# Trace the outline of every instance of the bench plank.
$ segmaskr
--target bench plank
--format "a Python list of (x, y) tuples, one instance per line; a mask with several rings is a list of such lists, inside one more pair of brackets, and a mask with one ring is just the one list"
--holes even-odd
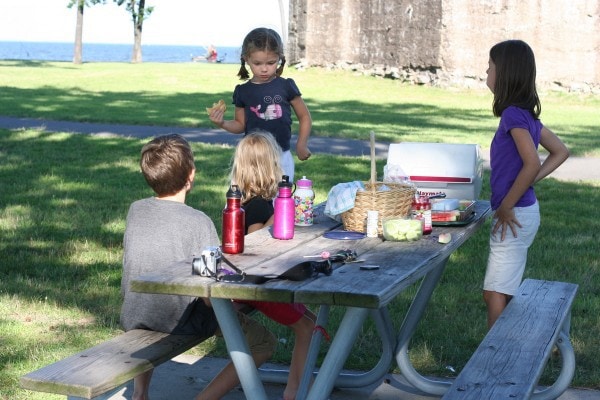
[(22, 388), (38, 391), (92, 399), (131, 380), (136, 376), (184, 352), (203, 341), (201, 337), (192, 335), (177, 335), (138, 329), (129, 331), (107, 341), (21, 377), (20, 384)]
[(444, 400), (457, 399), (465, 400), (474, 399), (526, 399), (530, 398), (550, 356), (563, 327), (568, 327), (571, 307), (577, 291), (577, 285), (570, 283), (527, 279), (521, 285), (518, 292), (510, 302), (443, 398)]

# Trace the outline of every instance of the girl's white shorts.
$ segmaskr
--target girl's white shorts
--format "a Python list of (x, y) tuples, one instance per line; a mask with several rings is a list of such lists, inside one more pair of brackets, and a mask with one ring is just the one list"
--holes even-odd
[(493, 291), (509, 295), (515, 294), (521, 282), (526, 264), (528, 249), (532, 243), (538, 230), (540, 223), (539, 203), (537, 202), (529, 207), (514, 207), (515, 216), (522, 226), (522, 228), (517, 228), (517, 237), (513, 236), (512, 231), (508, 230), (504, 241), (501, 240), (501, 233), (499, 229), (495, 235), (491, 233), (496, 222), (495, 217), (492, 221), (489, 240), (490, 250), (486, 272), (484, 280), (483, 289), (487, 291)]
[(284, 172), (284, 174), (289, 176), (289, 180), (290, 182), (294, 182), (294, 178), (295, 168), (294, 159), (292, 155), (290, 150), (282, 152), (282, 159), (281, 157), (282, 168)]

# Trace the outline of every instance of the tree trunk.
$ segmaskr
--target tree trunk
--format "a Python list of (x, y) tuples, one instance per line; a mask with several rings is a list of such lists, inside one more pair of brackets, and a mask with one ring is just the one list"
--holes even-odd
[(134, 42), (131, 62), (134, 63), (141, 63), (142, 61), (141, 37), (141, 31), (137, 29), (137, 26), (134, 31)]
[(135, 0), (131, 0), (132, 10), (132, 14), (134, 25), (134, 42), (131, 63), (142, 63), (142, 49), (141, 45), (142, 41), (142, 30), (144, 18), (145, 8), (145, 0), (139, 0), (138, 7), (137, 11), (135, 8)]
[(85, 0), (78, 0), (77, 5), (77, 9), (76, 30), (74, 47), (73, 64), (82, 64), (82, 40), (83, 22), (84, 8), (85, 4)]

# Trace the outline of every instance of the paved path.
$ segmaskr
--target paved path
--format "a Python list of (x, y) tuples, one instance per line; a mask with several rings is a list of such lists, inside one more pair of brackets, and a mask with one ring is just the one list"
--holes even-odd
[[(214, 144), (226, 144), (235, 146), (241, 136), (228, 133), (221, 129), (172, 127), (156, 126), (128, 125), (59, 121), (46, 120), (29, 118), (7, 117), (0, 116), (0, 128), (13, 129), (25, 128), (40, 129), (52, 132), (66, 132), (105, 135), (116, 135), (140, 138), (148, 138), (163, 134), (176, 133), (180, 134), (190, 141)], [(309, 143), (311, 150), (315, 153), (323, 153), (352, 156), (370, 155), (369, 141), (350, 140), (346, 139), (317, 137), (312, 136)], [(376, 149), (378, 157), (387, 157), (387, 144), (379, 143)]]
[[(105, 135), (116, 135), (140, 138), (147, 138), (170, 133), (177, 133), (187, 138), (188, 140), (213, 144), (225, 144), (234, 146), (239, 139), (238, 135), (231, 134), (219, 129), (170, 127), (155, 126), (104, 124), (45, 120), (29, 118), (6, 117), (0, 116), (0, 128), (11, 129), (27, 128), (36, 129), (42, 129), (52, 132), (66, 132)], [(309, 147), (314, 154), (329, 154), (349, 156), (370, 156), (369, 141), (311, 136), (309, 140)], [(600, 181), (600, 158), (571, 157), (558, 169), (550, 176), (557, 179), (567, 181)], [(387, 159), (387, 154), (389, 143), (376, 143), (376, 157), (380, 159)], [(488, 168), (489, 153), (483, 151), (482, 156)]]

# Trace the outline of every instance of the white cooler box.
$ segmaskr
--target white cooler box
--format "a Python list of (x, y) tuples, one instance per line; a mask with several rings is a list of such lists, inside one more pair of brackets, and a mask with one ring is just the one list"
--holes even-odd
[(419, 193), (428, 195), (445, 194), (447, 198), (473, 200), (477, 200), (481, 192), (483, 169), (483, 162), (481, 158), (479, 145), (473, 144), (454, 144), (432, 143), (404, 142), (389, 145), (387, 164), (386, 168), (390, 170), (392, 166), (399, 166), (410, 180), (416, 185)]

